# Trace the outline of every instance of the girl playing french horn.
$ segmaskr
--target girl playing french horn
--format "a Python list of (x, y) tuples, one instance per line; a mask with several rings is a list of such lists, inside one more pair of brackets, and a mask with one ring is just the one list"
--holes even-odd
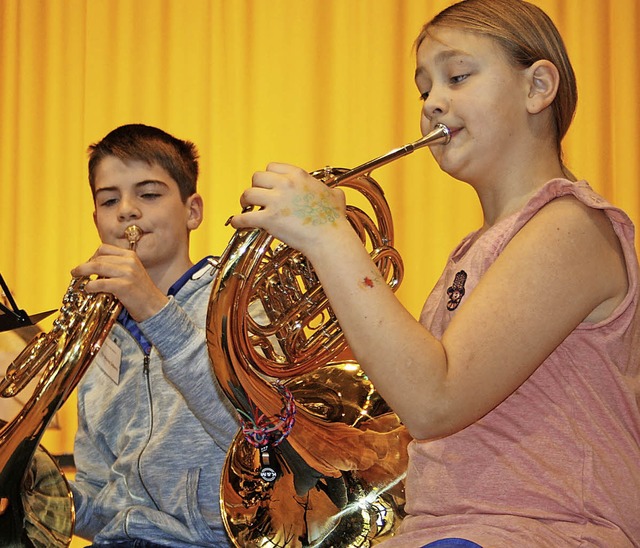
[[(241, 197), (242, 206), (258, 206), (232, 218), (234, 228), (259, 227), (304, 253), (314, 266), (358, 362), (412, 434), (406, 489), (408, 514), (395, 538), (384, 543), (385, 548), (430, 546), (535, 547), (583, 546), (628, 547), (640, 545), (640, 321), (638, 315), (638, 263), (634, 245), (634, 227), (626, 214), (597, 195), (586, 182), (576, 180), (562, 162), (561, 143), (573, 117), (577, 97), (575, 77), (560, 35), (546, 13), (522, 0), (465, 0), (444, 10), (424, 26), (416, 42), (415, 81), (422, 98), (421, 128), (424, 135), (440, 122), (450, 128), (451, 142), (430, 147), (440, 169), (472, 186), (480, 202), (485, 222), (452, 251), (441, 278), (427, 299), (418, 322), (391, 292), (346, 219), (344, 192), (328, 188), (300, 168), (275, 162), (253, 176), (252, 185)], [(309, 208), (296, 210), (302, 198)]]

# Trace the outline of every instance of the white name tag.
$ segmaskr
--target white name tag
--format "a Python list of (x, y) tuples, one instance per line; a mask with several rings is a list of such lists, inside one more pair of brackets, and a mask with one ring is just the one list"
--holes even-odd
[(95, 359), (97, 364), (101, 369), (116, 385), (119, 384), (119, 380), (121, 360), (121, 354), (122, 352), (118, 345), (111, 339), (107, 338), (104, 342), (100, 350)]

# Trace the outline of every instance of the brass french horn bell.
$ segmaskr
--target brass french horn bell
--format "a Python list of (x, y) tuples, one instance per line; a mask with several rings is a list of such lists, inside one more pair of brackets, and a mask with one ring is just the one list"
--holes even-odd
[[(242, 419), (243, 426), (229, 449), (221, 480), (221, 513), (227, 532), (235, 547), (330, 547), (373, 546), (392, 535), (403, 518), (404, 493), (402, 482), (406, 468), (408, 433), (355, 361), (343, 357), (350, 352), (343, 334), (310, 262), (301, 254), (259, 229), (236, 230), (219, 261), (219, 271), (213, 286), (207, 317), (207, 342), (215, 376)], [(372, 212), (369, 216), (360, 206), (347, 205), (347, 217), (390, 287), (397, 288), (404, 274), (401, 258), (393, 246), (393, 223), (382, 189), (369, 174), (375, 169), (423, 147), (450, 142), (450, 130), (441, 124), (422, 138), (350, 170), (328, 167), (311, 174), (331, 187), (349, 187), (364, 196)]]

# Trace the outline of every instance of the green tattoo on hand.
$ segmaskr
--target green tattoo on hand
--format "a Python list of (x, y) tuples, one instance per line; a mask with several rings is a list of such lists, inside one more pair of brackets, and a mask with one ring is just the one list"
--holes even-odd
[(298, 197), (294, 200), (294, 215), (303, 220), (304, 224), (320, 225), (335, 222), (339, 216), (338, 212), (335, 207), (331, 204), (329, 191), (325, 190), (319, 196), (309, 192), (302, 196)]

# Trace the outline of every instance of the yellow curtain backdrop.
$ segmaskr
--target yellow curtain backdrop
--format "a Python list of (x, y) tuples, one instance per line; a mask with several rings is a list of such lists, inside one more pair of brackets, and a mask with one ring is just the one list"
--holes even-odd
[[(193, 258), (222, 251), (232, 232), (223, 222), (239, 208), (239, 194), (250, 182), (251, 174), (272, 159), (299, 164), (310, 171), (328, 165), (350, 167), (419, 137), (420, 102), (412, 81), (413, 65), (412, 43), (423, 22), (450, 3), (441, 0), (0, 0), (0, 270), (21, 307), (32, 313), (58, 307), (70, 277), (70, 269), (90, 256), (98, 244), (92, 221), (92, 203), (86, 179), (86, 147), (120, 124), (140, 122), (159, 126), (180, 137), (194, 140), (201, 153), (200, 191), (206, 202), (206, 223), (193, 236)], [(580, 94), (578, 114), (565, 143), (566, 159), (572, 171), (629, 212), (634, 220), (640, 219), (640, 106), (639, 40), (640, 4), (637, 0), (537, 0), (561, 28), (577, 72)], [(480, 221), (478, 208), (470, 188), (441, 174), (426, 150), (376, 171), (394, 212), (397, 246), (406, 262), (406, 278), (398, 295), (416, 316), (452, 247)], [(62, 429), (48, 432), (44, 442), (53, 453), (71, 452), (76, 421), (73, 397), (60, 412)]]

